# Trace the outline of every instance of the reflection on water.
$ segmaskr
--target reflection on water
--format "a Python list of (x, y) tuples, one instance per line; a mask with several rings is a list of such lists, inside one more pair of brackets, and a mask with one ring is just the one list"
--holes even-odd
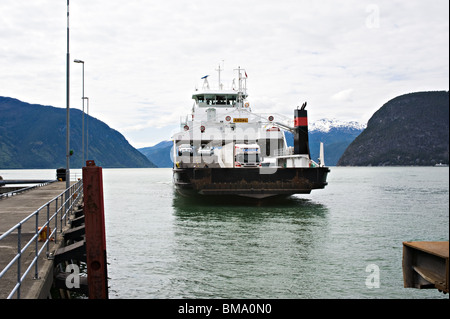
[(252, 213), (261, 214), (261, 212), (269, 211), (272, 213), (278, 211), (283, 212), (291, 212), (324, 215), (327, 210), (325, 206), (319, 203), (316, 203), (310, 199), (301, 198), (293, 196), (285, 197), (273, 197), (260, 200), (251, 198), (235, 196), (202, 196), (188, 197), (180, 195), (174, 189), (173, 194), (173, 203), (176, 213), (205, 212), (209, 211), (219, 213), (226, 211), (244, 212), (251, 215)]
[(175, 243), (173, 251), (177, 261), (176, 266), (179, 275), (173, 284), (183, 287), (180, 297), (193, 298), (201, 297), (236, 298), (261, 298), (269, 296), (273, 298), (298, 298), (302, 286), (309, 281), (304, 275), (305, 268), (314, 267), (316, 253), (315, 248), (316, 242), (320, 241), (327, 225), (327, 208), (310, 200), (293, 197), (274, 200), (255, 201), (244, 198), (213, 198), (208, 197), (188, 198), (175, 194), (173, 198), (174, 216), (174, 237)]

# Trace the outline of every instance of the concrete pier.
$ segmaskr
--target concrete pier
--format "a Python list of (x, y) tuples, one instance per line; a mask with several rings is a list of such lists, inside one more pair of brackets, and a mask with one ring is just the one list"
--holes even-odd
[[(33, 189), (23, 193), (0, 200), (0, 236), (16, 225), (45, 204), (63, 193), (66, 188), (66, 182), (56, 182)], [(48, 259), (45, 251), (38, 257), (38, 275), (35, 279), (35, 270), (30, 271), (22, 283), (20, 290), (21, 292), (20, 297), (27, 299), (36, 299), (48, 297), (48, 293), (53, 280), (53, 261)], [(15, 256), (18, 252), (18, 232), (16, 230), (0, 241), (0, 271), (2, 271)], [(20, 247), (22, 250), (26, 244), (36, 234), (36, 225), (43, 225), (47, 220), (47, 209), (45, 208), (39, 212), (37, 220), (33, 217), (21, 226)], [(4, 275), (0, 280), (0, 299), (6, 299), (18, 281), (17, 265), (13, 265)], [(36, 244), (40, 250), (44, 242), (33, 242), (22, 255), (20, 261), (21, 273), (23, 274), (30, 264), (35, 256)], [(57, 231), (56, 238), (49, 242), (49, 252), (55, 252), (64, 242), (59, 238), (61, 231)], [(51, 204), (51, 209), (50, 214), (54, 213), (58, 204), (60, 207), (64, 200), (61, 195), (61, 198)], [(57, 227), (60, 229), (66, 227), (57, 220)], [(52, 232), (54, 222), (49, 225)]]
[[(52, 182), (0, 200), (0, 299), (37, 299), (50, 298), (51, 288), (57, 289), (61, 298), (70, 298), (75, 293), (87, 296), (91, 299), (108, 299), (106, 240), (104, 216), (102, 168), (95, 165), (94, 161), (88, 160), (83, 168), (83, 179), (70, 183), (70, 187), (66, 189), (66, 182)], [(80, 271), (85, 266), (86, 272)]]
[(0, 235), (18, 223), (44, 204), (62, 193), (65, 189), (65, 182), (55, 182), (50, 184), (30, 190), (30, 191), (0, 200)]

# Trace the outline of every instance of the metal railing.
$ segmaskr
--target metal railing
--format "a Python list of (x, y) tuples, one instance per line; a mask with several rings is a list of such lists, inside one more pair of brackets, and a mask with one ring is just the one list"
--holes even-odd
[[(68, 214), (72, 212), (74, 207), (83, 195), (83, 187), (82, 178), (63, 192), (45, 204), (0, 236), (0, 242), (11, 235), (17, 235), (17, 253), (9, 263), (4, 268), (0, 273), (0, 284), (2, 278), (8, 270), (12, 268), (14, 264), (17, 264), (17, 277), (15, 285), (6, 299), (11, 299), (16, 294), (17, 299), (20, 299), (20, 289), (24, 280), (34, 266), (34, 278), (37, 279), (39, 272), (38, 259), (45, 248), (47, 259), (50, 255), (49, 250), (49, 243), (53, 240), (57, 243), (57, 232), (62, 232), (63, 228), (67, 223)], [(29, 241), (22, 246), (23, 227), (27, 222), (31, 222), (34, 216), (35, 221), (34, 230), (34, 234)], [(25, 262), (21, 259), (28, 248), (33, 249), (31, 247), (34, 242), (34, 251), (30, 254), (34, 256), (29, 265), (21, 265)], [(39, 224), (39, 217), (42, 212), (46, 216), (42, 225)], [(39, 249), (39, 237), (46, 238)], [(22, 266), (27, 267), (22, 274)], [(53, 220), (55, 225), (50, 227)]]
[(26, 191), (39, 187), (44, 186), (57, 181), (58, 180), (50, 180), (48, 181), (39, 183), (35, 185), (30, 186), (13, 190), (9, 192), (1, 193), (0, 195), (0, 199), (1, 199), (19, 194)]
[(292, 147), (286, 147), (288, 148), (276, 149), (274, 152), (274, 156), (287, 156), (294, 155), (294, 148)]

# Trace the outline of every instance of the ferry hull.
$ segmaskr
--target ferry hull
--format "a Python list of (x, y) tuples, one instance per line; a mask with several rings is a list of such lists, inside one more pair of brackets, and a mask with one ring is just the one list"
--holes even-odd
[(269, 168), (175, 168), (173, 171), (174, 184), (177, 191), (182, 195), (188, 196), (197, 195), (233, 195), (250, 197), (259, 199), (269, 197), (283, 195), (287, 196), (295, 194), (308, 194), (314, 189), (323, 189), (327, 184), (326, 180), (328, 172), (330, 171), (328, 167), (317, 167), (313, 168), (279, 168), (275, 169)]

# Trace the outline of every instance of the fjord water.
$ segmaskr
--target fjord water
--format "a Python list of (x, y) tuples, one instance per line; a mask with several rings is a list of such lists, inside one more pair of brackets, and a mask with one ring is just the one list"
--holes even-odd
[[(191, 200), (175, 195), (171, 169), (125, 169), (104, 171), (105, 205), (111, 298), (449, 298), (436, 290), (403, 289), (402, 260), (402, 242), (423, 240), (438, 241), (449, 239), (449, 187), (448, 168), (427, 167), (375, 168), (333, 168), (328, 178), (329, 184), (324, 190), (317, 190), (308, 195), (298, 196), (282, 201), (260, 203), (243, 200), (236, 202), (229, 200)], [(374, 264), (379, 268), (379, 288), (371, 288), (365, 284)]]
[[(171, 169), (103, 169), (109, 286), (109, 298), (332, 298), (364, 299), (369, 298), (421, 298), (444, 299), (449, 297), (435, 290), (423, 290), (403, 288), (402, 258), (402, 241), (447, 241), (449, 237), (449, 167), (332, 167), (328, 179), (329, 184), (325, 189), (279, 201), (258, 202), (243, 200), (193, 200), (176, 195), (173, 188)], [(33, 171), (13, 171), (0, 172), (6, 180), (15, 173), (23, 176), (14, 178), (46, 178)], [(38, 171), (49, 175), (54, 171)], [(375, 270), (379, 276), (374, 279)]]

